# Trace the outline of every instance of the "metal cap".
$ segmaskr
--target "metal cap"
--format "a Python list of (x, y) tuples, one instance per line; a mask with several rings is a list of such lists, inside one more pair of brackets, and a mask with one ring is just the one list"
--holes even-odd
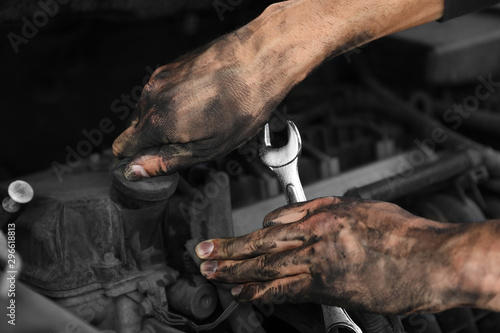
[(8, 189), (8, 193), (11, 199), (18, 203), (23, 204), (27, 203), (31, 201), (34, 195), (34, 191), (30, 184), (22, 180), (16, 180), (9, 185)]

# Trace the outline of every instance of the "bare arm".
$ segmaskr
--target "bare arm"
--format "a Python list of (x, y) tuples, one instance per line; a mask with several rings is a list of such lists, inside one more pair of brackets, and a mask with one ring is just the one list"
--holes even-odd
[(443, 14), (444, 0), (290, 0), (271, 5), (257, 18), (245, 26), (212, 42), (170, 64), (161, 67), (155, 72), (142, 93), (132, 125), (116, 139), (113, 146), (115, 155), (120, 158), (132, 158), (125, 170), (126, 177), (131, 180), (173, 172), (180, 168), (223, 156), (248, 140), (260, 130), (276, 107), (294, 86), (301, 81), (326, 58), (342, 53), (361, 44), (397, 31), (438, 19)]
[[(455, 272), (457, 279), (454, 283), (460, 291), (466, 295), (469, 295), (470, 301), (466, 301), (460, 305), (476, 307), (500, 312), (500, 220), (493, 220), (482, 223), (467, 224), (464, 229), (449, 246), (452, 254), (452, 266), (451, 271)], [(450, 295), (453, 291), (453, 289), (447, 291), (446, 295)]]
[(311, 71), (327, 58), (340, 54), (369, 41), (406, 29), (438, 19), (442, 16), (444, 9), (444, 0), (392, 0), (388, 1), (374, 0), (328, 0), (292, 0), (271, 5), (256, 19), (237, 31), (235, 34), (248, 36), (248, 47), (243, 43), (244, 48), (253, 47), (251, 57), (257, 73), (261, 72), (261, 66), (267, 66), (269, 73), (278, 75), (284, 81), (288, 83), (288, 88), (302, 81)]
[(343, 198), (321, 198), (315, 200), (281, 208), (269, 214), (263, 223), (272, 226), (241, 237), (229, 239), (216, 239), (200, 243), (197, 247), (197, 255), (206, 261), (201, 265), (202, 274), (212, 281), (240, 284), (231, 290), (238, 301), (283, 302), (311, 302), (334, 305), (376, 313), (397, 314), (421, 311), (435, 312), (458, 306), (468, 306), (500, 311), (500, 220), (471, 224), (451, 224), (434, 222), (412, 215), (394, 204)]

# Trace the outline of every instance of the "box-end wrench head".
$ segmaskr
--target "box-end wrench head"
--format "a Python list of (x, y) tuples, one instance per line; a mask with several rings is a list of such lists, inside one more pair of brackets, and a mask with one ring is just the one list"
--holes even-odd
[(301, 152), (302, 146), (301, 138), (297, 128), (292, 121), (288, 121), (287, 125), (288, 143), (280, 148), (272, 148), (269, 125), (267, 123), (264, 128), (264, 144), (260, 147), (259, 152), (262, 162), (272, 170), (276, 174), (285, 194), (286, 199), (288, 204), (298, 202), (307, 201), (300, 181), (297, 162)]

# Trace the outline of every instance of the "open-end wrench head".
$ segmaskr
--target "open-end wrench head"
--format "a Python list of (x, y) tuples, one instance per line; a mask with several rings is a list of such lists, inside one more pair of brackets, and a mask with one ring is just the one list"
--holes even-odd
[(288, 135), (288, 140), (287, 144), (279, 148), (273, 148), (271, 144), (269, 128), (267, 123), (264, 129), (264, 145), (260, 145), (259, 154), (263, 163), (271, 168), (276, 168), (284, 166), (295, 160), (300, 154), (302, 147), (301, 137), (296, 126), (292, 121), (288, 121), (287, 131)]

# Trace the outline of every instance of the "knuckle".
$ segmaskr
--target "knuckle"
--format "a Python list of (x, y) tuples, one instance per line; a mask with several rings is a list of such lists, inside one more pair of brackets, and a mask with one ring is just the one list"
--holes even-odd
[(239, 297), (241, 299), (252, 302), (255, 301), (259, 300), (258, 293), (258, 285), (248, 285), (244, 287), (243, 288)]
[(262, 248), (262, 241), (265, 235), (265, 229), (258, 229), (252, 233), (252, 236), (248, 245), (251, 249), (251, 253), (252, 252), (256, 251)]
[(392, 211), (399, 211), (401, 208), (398, 206), (392, 203), (388, 202), (377, 202), (377, 208), (381, 210)]
[(140, 99), (143, 100), (147, 97), (151, 96), (156, 90), (156, 87), (155, 80), (150, 80), (144, 87), (142, 91)]
[(254, 246), (255, 250), (260, 251), (264, 250), (266, 247), (266, 241), (262, 238), (260, 238), (256, 240)]
[(268, 259), (266, 255), (263, 255), (258, 258), (258, 260), (257, 271), (259, 275), (266, 275), (266, 274), (268, 267)]
[(266, 221), (263, 221), (262, 228), (264, 228), (264, 229), (276, 226), (283, 224), (278, 222), (271, 219)]
[(264, 228), (270, 226), (270, 224), (273, 219), (273, 215), (270, 215), (273, 213), (270, 213), (266, 215), (262, 222), (262, 225)]
[(167, 156), (163, 155), (158, 158), (158, 165), (156, 169), (158, 175), (165, 175), (169, 173), (170, 173), (173, 168), (172, 159)]
[(281, 207), (274, 210), (269, 213), (264, 217), (263, 222), (263, 226), (269, 226), (270, 222), (275, 219), (282, 215), (288, 209), (285, 205), (285, 207)]
[(158, 75), (159, 74), (165, 71), (165, 70), (167, 66), (165, 65), (160, 67), (159, 67), (155, 70), (151, 76), (150, 80), (155, 80)]
[(325, 205), (329, 205), (338, 204), (341, 202), (341, 198), (332, 196), (328, 197), (325, 197), (320, 199)]
[(222, 240), (218, 245), (219, 250), (218, 253), (229, 257), (233, 255), (234, 251), (234, 242), (231, 238), (230, 240)]
[(228, 277), (234, 278), (239, 276), (241, 271), (241, 267), (240, 264), (233, 264), (227, 266), (222, 270), (219, 271), (226, 273)]
[(115, 140), (112, 145), (112, 150), (115, 157), (120, 158), (121, 156), (122, 148), (120, 144), (117, 140)]
[(265, 256), (261, 256), (257, 258), (256, 258), (255, 262), (251, 264), (254, 267), (253, 272), (254, 278), (257, 279), (261, 279), (266, 277), (267, 275), (267, 260)]

